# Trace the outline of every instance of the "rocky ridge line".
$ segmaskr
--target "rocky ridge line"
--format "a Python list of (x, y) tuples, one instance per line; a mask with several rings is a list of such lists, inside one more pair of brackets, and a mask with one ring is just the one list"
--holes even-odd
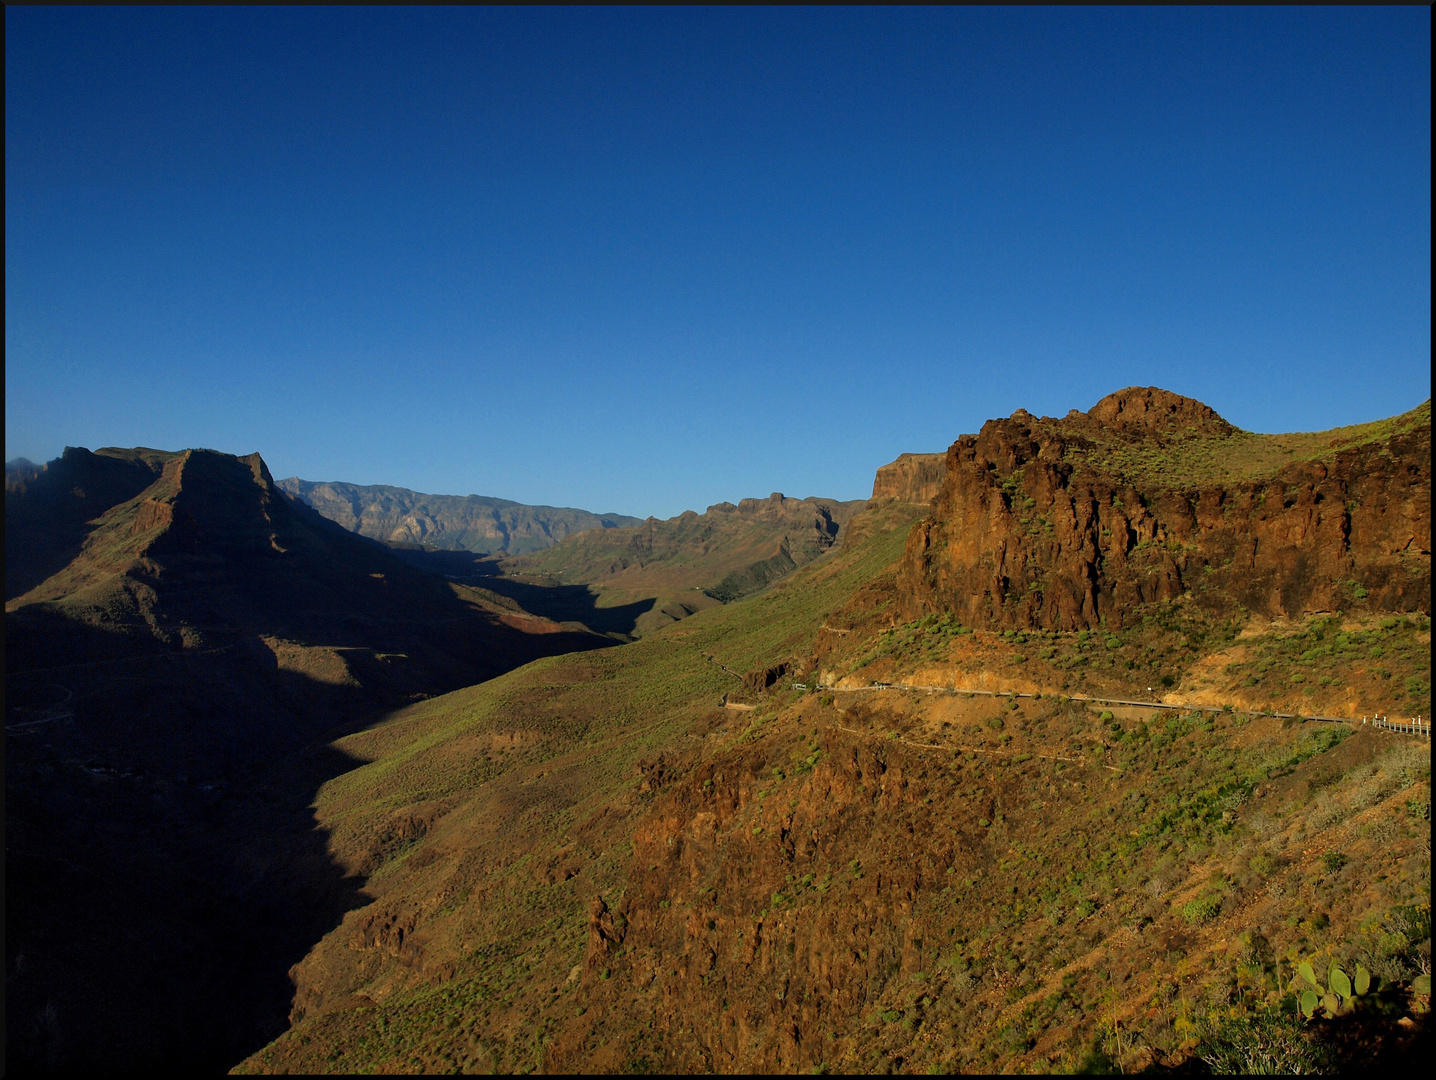
[[(956, 441), (946, 454), (946, 475), (929, 518), (912, 530), (899, 572), (900, 605), (908, 617), (943, 611), (976, 628), (1073, 630), (1123, 626), (1141, 605), (1189, 596), (1212, 609), (1240, 609), (1270, 617), (1345, 609), (1358, 600), (1374, 611), (1430, 611), (1430, 416), (1391, 435), (1286, 464), (1271, 474), (1195, 483), (1182, 477), (1184, 447), (1238, 455), (1251, 439), (1199, 402), (1155, 388), (1129, 388), (1106, 397), (1085, 415), (1074, 410), (1061, 420), (1034, 417), (1023, 409)], [(1146, 471), (1110, 464), (1149, 461)]]

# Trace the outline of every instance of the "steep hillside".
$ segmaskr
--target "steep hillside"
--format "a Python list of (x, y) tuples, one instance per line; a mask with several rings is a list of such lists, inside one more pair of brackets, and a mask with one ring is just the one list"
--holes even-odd
[[(70, 560), (6, 605), (8, 1055), (10, 1064), (36, 1068), (226, 1066), (279, 1031), (288, 1002), (286, 970), (353, 900), (308, 827), (313, 787), (343, 764), (332, 751), (309, 751), (317, 737), (362, 726), (390, 707), (474, 683), (544, 655), (608, 643), (577, 628), (565, 628), (409, 567), (375, 542), (352, 535), (277, 489), (258, 455), (241, 458), (212, 452), (72, 451), (11, 492), (20, 511), (6, 518), (7, 548), (43, 553), (49, 537), (66, 537)], [(257, 773), (276, 761), (284, 768), (261, 782)]]
[(341, 744), (345, 755), (371, 762), (321, 788), (316, 812), (337, 861), (360, 880), (374, 903), (351, 914), (298, 968), (293, 1031), (246, 1067), (294, 1070), (463, 1068), (532, 1069), (560, 1017), (571, 1019), (584, 956), (590, 901), (626, 880), (633, 824), (656, 790), (691, 769), (696, 756), (726, 745), (747, 728), (750, 713), (718, 706), (723, 694), (738, 683), (707, 655), (743, 670), (807, 651), (824, 613), (898, 556), (911, 513), (890, 511), (864, 522), (845, 546), (752, 598), (713, 609), (621, 648), (543, 661), (484, 684), (415, 706)]
[(501, 564), (506, 577), (542, 585), (586, 586), (595, 594), (598, 607), (647, 605), (647, 611), (635, 621), (634, 632), (644, 633), (697, 611), (750, 595), (830, 550), (838, 542), (843, 525), (866, 504), (860, 501), (843, 502), (814, 498), (798, 500), (774, 493), (767, 498), (712, 505), (701, 515), (691, 510), (664, 522), (651, 518), (635, 527), (581, 533), (548, 550)]
[(640, 524), (640, 519), (618, 514), (597, 514), (577, 509), (527, 505), (490, 497), (432, 495), (384, 485), (363, 486), (339, 482), (316, 483), (293, 477), (279, 481), (278, 486), (350, 531), (384, 542), (422, 544), (441, 549), (518, 555), (547, 548), (574, 533), (590, 529), (606, 529)]
[[(581, 969), (567, 1009), (538, 1018), (544, 1065), (559, 1071), (1116, 1072), (1233, 1056), (1250, 1067), (1258, 1047), (1288, 1070), (1333, 1060), (1332, 1043), (1362, 1046), (1360, 1061), (1420, 1057), (1396, 1017), (1423, 1004), (1409, 995), (1429, 947), (1429, 851), (1423, 814), (1429, 802), (1429, 747), (1373, 731), (1283, 729), (1278, 722), (1132, 712), (1106, 722), (1092, 708), (1046, 701), (1009, 707), (951, 696), (870, 694), (827, 702), (784, 695), (753, 716), (747, 737), (704, 757), (636, 815), (626, 881), (592, 903)], [(1377, 975), (1374, 1007), (1339, 1021), (1303, 1024), (1288, 989), (1302, 961), (1325, 974), (1332, 961)]]
[[(1079, 632), (974, 631), (948, 615), (903, 620), (915, 507), (895, 501), (852, 518), (842, 546), (755, 596), (705, 611), (620, 649), (543, 661), (489, 683), (417, 705), (337, 745), (363, 764), (321, 788), (314, 810), (337, 862), (362, 881), (365, 900), (297, 966), (293, 1028), (239, 1071), (1047, 1071), (1255, 1065), (1263, 1053), (1283, 1068), (1410, 1063), (1423, 1052), (1429, 992), (1429, 741), (1356, 725), (1303, 723), (1221, 709), (1110, 706), (1067, 698), (1060, 681), (1085, 679), (1135, 697), (1150, 674), (1136, 667), (1136, 643)], [(1337, 683), (1365, 678), (1374, 655), (1429, 687), (1429, 617), (1382, 615), (1286, 622), (1226, 614), (1221, 634), (1202, 608), (1176, 614), (1171, 672), (1237, 681), (1224, 656), (1241, 634), (1272, 672), (1313, 675), (1263, 688), (1282, 711), (1309, 711), (1316, 673)], [(1305, 1021), (1296, 1010), (1300, 963), (1373, 976), (1361, 1008)], [(1405, 716), (1409, 679), (1372, 683), (1369, 709)], [(873, 681), (1037, 693), (1027, 698), (871, 686)]]

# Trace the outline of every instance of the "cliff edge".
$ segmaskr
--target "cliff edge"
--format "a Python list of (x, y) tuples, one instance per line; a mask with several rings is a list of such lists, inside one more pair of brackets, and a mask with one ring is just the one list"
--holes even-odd
[(879, 468), (875, 477), (871, 504), (878, 505), (893, 502), (927, 504), (940, 492), (946, 469), (946, 455), (942, 453), (923, 454), (917, 453), (904, 453), (894, 461)]

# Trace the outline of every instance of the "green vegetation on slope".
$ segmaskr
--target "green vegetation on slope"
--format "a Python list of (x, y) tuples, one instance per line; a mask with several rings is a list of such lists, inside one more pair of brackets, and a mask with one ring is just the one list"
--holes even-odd
[[(779, 715), (743, 755), (721, 754), (672, 791), (642, 827), (624, 905), (629, 936), (603, 959), (610, 971), (556, 1065), (619, 1069), (645, 1057), (665, 1070), (1058, 1071), (1080, 1067), (1096, 1047), (1129, 1069), (1205, 1054), (1211, 1026), (1231, 1021), (1258, 1026), (1272, 1013), (1295, 1021), (1292, 978), (1301, 962), (1381, 968), (1379, 993), (1360, 1022), (1391, 1033), (1429, 950), (1429, 925), (1420, 918), (1429, 883), (1429, 854), (1421, 845), (1429, 796), (1429, 749), (1411, 740), (1340, 728), (1314, 730), (1193, 715), (1104, 720), (1093, 711), (1055, 702), (1024, 703), (983, 721), (958, 698), (886, 695), (849, 700), (836, 718), (814, 703)], [(1323, 1032), (1296, 1025), (1303, 1040)]]
[(1157, 436), (1126, 440), (1112, 431), (1084, 446), (1068, 445), (1065, 459), (1145, 488), (1192, 488), (1271, 478), (1288, 464), (1306, 461), (1331, 461), (1341, 451), (1384, 441), (1431, 426), (1431, 407), (1428, 401), (1405, 413), (1391, 418), (1314, 433), (1263, 434), (1234, 429), (1224, 433), (1192, 428)]
[[(700, 613), (682, 624), (618, 649), (546, 659), (491, 681), (404, 709), (379, 726), (340, 741), (339, 749), (368, 763), (326, 784), (316, 800), (316, 818), (331, 833), (330, 850), (351, 872), (368, 874), (372, 906), (354, 913), (312, 953), (299, 974), (296, 1027), (244, 1068), (346, 1071), (467, 1067), (527, 1070), (536, 1067), (547, 1035), (571, 1012), (578, 985), (568, 975), (583, 960), (590, 898), (622, 890), (634, 817), (645, 806), (644, 774), (678, 767), (693, 746), (724, 742), (746, 729), (749, 713), (714, 708), (735, 682), (703, 656), (720, 652), (728, 666), (759, 663), (808, 648), (824, 613), (897, 558), (912, 518), (898, 508), (876, 517), (863, 538), (820, 559), (757, 598)], [(401, 926), (415, 962), (384, 933)], [(351, 1003), (360, 993), (383, 1007)]]
[(994, 688), (1120, 697), (1200, 705), (1223, 705), (1268, 712), (1292, 709), (1306, 715), (1430, 717), (1430, 620), (1426, 615), (1316, 615), (1277, 623), (1212, 616), (1188, 601), (1152, 605), (1122, 630), (1064, 632), (1037, 630), (996, 632), (974, 631), (949, 616), (930, 616), (887, 627), (879, 617), (852, 621), (850, 632), (829, 645), (822, 662), (829, 678), (956, 685), (963, 673), (981, 671)]
[[(350, 907), (349, 888), (326, 858), (307, 809), (316, 787), (349, 761), (313, 741), (356, 727), (418, 697), (470, 684), (539, 656), (611, 644), (578, 628), (562, 629), (405, 565), (382, 546), (348, 532), (274, 489), (257, 454), (244, 460), (203, 450), (167, 457), (160, 474), (126, 465), (101, 502), (130, 493), (75, 529), (64, 563), (6, 606), (6, 816), (9, 1061), (17, 1069), (83, 1073), (98, 1066), (127, 1071), (179, 1062), (202, 1071), (228, 1067), (282, 1031), (289, 998), (286, 970)], [(113, 459), (77, 452), (23, 494), (38, 495), (57, 475), (113, 477)], [(55, 522), (42, 515), (7, 519), (7, 540), (33, 540)]]
[[(878, 611), (911, 518), (864, 515), (847, 544), (754, 598), (706, 612), (621, 649), (543, 660), (490, 682), (414, 706), (339, 746), (367, 763), (325, 785), (315, 804), (335, 858), (366, 881), (371, 904), (350, 914), (299, 966), (294, 1027), (240, 1071), (585, 1070), (839, 1068), (859, 1071), (1075, 1067), (1236, 1053), (1262, 1024), (1280, 1026), (1289, 1055), (1320, 1054), (1291, 1012), (1294, 962), (1384, 965), (1372, 1008), (1358, 1017), (1390, 1043), (1426, 938), (1406, 917), (1429, 887), (1429, 856), (1418, 845), (1429, 797), (1429, 751), (1391, 735), (1190, 714), (1102, 715), (1053, 698), (1023, 703), (941, 696), (805, 694), (781, 684), (748, 711), (715, 707), (737, 683), (706, 656), (738, 672), (811, 656), (827, 617), (864, 592)], [(699, 820), (710, 812), (720, 820), (712, 840)]]
[(653, 519), (631, 528), (582, 533), (546, 551), (506, 564), (510, 573), (543, 576), (556, 582), (588, 584), (629, 593), (647, 589), (652, 596), (672, 591), (680, 600), (695, 591), (725, 603), (757, 591), (829, 550), (837, 541), (842, 526), (866, 504), (861, 501), (841, 502), (825, 499), (788, 499), (775, 492), (768, 500), (744, 499), (738, 504), (720, 503), (700, 515), (690, 511), (664, 522)]

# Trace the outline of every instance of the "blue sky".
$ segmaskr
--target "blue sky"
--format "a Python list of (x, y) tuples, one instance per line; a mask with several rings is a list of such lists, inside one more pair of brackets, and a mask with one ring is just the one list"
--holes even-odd
[(6, 8), (6, 456), (48, 460), (68, 444), (261, 451), (274, 473), (662, 516), (767, 492), (864, 498), (876, 467), (907, 451), (933, 451), (1017, 407), (1058, 416), (1126, 385), (1158, 385), (1202, 399), (1239, 426), (1266, 431), (1323, 429), (1405, 411), (1430, 395), (1430, 9), (886, 10), (48, 9)]

